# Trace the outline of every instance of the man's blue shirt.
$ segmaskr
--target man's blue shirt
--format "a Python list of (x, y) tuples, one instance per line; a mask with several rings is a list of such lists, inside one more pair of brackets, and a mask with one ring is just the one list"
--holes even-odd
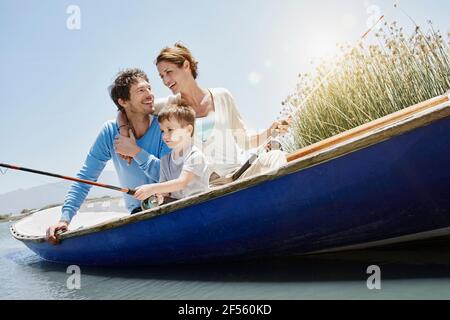
[[(116, 121), (108, 121), (103, 127), (95, 142), (89, 152), (82, 168), (77, 175), (78, 178), (96, 182), (108, 161), (112, 159), (118, 176), (121, 187), (133, 189), (144, 184), (156, 183), (159, 181), (160, 167), (160, 158), (170, 151), (170, 150), (163, 141), (158, 121), (156, 117), (152, 116), (152, 122), (145, 135), (136, 141), (138, 145), (142, 150), (134, 159), (130, 165), (119, 157), (114, 149), (114, 141), (118, 133)], [(74, 182), (66, 196), (62, 211), (62, 215), (61, 219), (70, 222), (86, 198), (91, 186), (86, 184)], [(140, 202), (131, 196), (124, 194), (124, 198), (126, 206), (129, 212), (140, 206)]]

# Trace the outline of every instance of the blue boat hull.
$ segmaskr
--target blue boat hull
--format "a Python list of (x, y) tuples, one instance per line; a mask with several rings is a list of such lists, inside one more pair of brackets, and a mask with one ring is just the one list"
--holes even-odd
[(317, 165), (204, 202), (153, 218), (134, 222), (103, 231), (66, 239), (58, 247), (42, 242), (24, 241), (29, 248), (45, 259), (56, 262), (83, 265), (150, 265), (246, 259), (258, 257), (300, 254), (371, 242), (450, 227), (450, 118), (445, 118), (431, 124)]

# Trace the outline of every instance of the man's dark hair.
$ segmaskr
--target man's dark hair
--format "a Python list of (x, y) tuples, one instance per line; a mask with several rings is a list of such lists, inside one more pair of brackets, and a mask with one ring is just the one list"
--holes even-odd
[(148, 78), (144, 71), (139, 69), (135, 68), (133, 69), (127, 69), (119, 72), (113, 84), (109, 88), (110, 96), (113, 101), (120, 111), (124, 111), (123, 107), (119, 103), (119, 99), (126, 101), (128, 101), (130, 97), (130, 89), (131, 85), (137, 83), (138, 79), (143, 79), (148, 82), (149, 82)]

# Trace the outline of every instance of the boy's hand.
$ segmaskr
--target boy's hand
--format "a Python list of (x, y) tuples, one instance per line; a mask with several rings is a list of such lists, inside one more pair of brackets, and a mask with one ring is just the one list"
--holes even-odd
[(136, 191), (134, 195), (134, 198), (141, 201), (148, 199), (151, 195), (155, 194), (156, 192), (154, 185), (144, 185), (137, 188), (136, 187)]

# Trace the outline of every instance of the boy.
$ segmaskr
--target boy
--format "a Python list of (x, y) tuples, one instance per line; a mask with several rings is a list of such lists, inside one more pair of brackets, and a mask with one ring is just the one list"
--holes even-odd
[(193, 138), (195, 126), (195, 111), (190, 107), (183, 105), (177, 105), (173, 104), (167, 106), (159, 113), (158, 120), (164, 141), (172, 151), (161, 158), (160, 167), (160, 178), (159, 183), (143, 185), (136, 189), (135, 198), (142, 201), (153, 195), (162, 196), (167, 196), (170, 192), (170, 197), (178, 200), (195, 194), (204, 192), (209, 190), (209, 170), (204, 155), (198, 148), (193, 145)]

